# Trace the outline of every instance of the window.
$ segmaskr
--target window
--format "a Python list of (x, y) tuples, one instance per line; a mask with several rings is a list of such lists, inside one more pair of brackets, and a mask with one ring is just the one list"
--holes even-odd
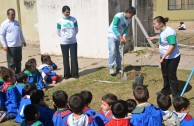
[(171, 10), (190, 10), (194, 9), (194, 0), (168, 0), (168, 9)]

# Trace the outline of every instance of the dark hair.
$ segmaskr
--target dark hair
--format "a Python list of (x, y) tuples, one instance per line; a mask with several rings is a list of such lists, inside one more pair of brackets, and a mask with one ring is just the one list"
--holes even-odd
[(25, 95), (30, 95), (32, 91), (37, 90), (37, 88), (35, 84), (26, 84), (24, 88), (23, 89), (22, 95), (24, 96)]
[(127, 114), (128, 113), (127, 108), (127, 102), (123, 100), (117, 100), (116, 103), (115, 101), (111, 107), (112, 112), (114, 116), (114, 117), (119, 118), (124, 118)]
[(82, 95), (77, 93), (73, 95), (72, 95), (69, 100), (69, 104), (70, 108), (72, 111), (72, 112), (77, 113), (83, 112), (82, 111), (85, 106), (84, 100), (82, 96), (80, 96)]
[(3, 74), (5, 70), (5, 69), (9, 69), (3, 66), (0, 66), (0, 74)]
[(102, 97), (102, 100), (108, 103), (108, 105), (112, 105), (114, 102), (118, 100), (117, 96), (111, 93), (109, 93), (105, 95)]
[(86, 90), (81, 91), (80, 93), (84, 99), (86, 105), (89, 105), (91, 103), (92, 99), (92, 97), (93, 97), (91, 92)]
[(66, 10), (70, 11), (70, 7), (68, 6), (63, 6), (62, 11), (63, 14)]
[(54, 92), (52, 96), (53, 101), (58, 108), (62, 108), (66, 107), (68, 98), (68, 96), (66, 92), (62, 90), (57, 90), (59, 91)]
[(38, 115), (39, 114), (38, 110), (36, 106), (32, 104), (30, 104), (26, 106), (24, 110), (24, 116), (27, 121), (33, 121), (37, 120), (36, 113)]
[(34, 104), (39, 104), (42, 99), (43, 101), (44, 96), (44, 92), (41, 90), (34, 90), (31, 92), (30, 99), (33, 105)]
[(22, 72), (20, 73), (18, 73), (16, 79), (18, 84), (19, 83), (23, 83), (24, 81), (25, 79), (26, 81), (28, 77), (29, 76)]
[(7, 68), (8, 69), (4, 69), (3, 71), (2, 78), (4, 81), (8, 81), (8, 78), (12, 78), (13, 80), (14, 72), (12, 70)]
[(130, 113), (136, 108), (137, 104), (135, 100), (133, 99), (128, 99), (126, 100), (128, 108), (128, 113)]
[(30, 70), (31, 68), (36, 67), (36, 64), (33, 62), (28, 60), (25, 64), (25, 68), (26, 70)]
[(167, 21), (168, 23), (169, 18), (167, 17), (165, 18), (161, 16), (158, 16), (153, 19), (155, 20), (159, 23), (163, 23), (165, 26)]
[(42, 63), (46, 63), (45, 64), (49, 62), (50, 60), (51, 62), (51, 57), (48, 55), (44, 55), (40, 57), (42, 58), (41, 59)]
[(143, 102), (147, 102), (147, 101), (149, 97), (149, 92), (146, 86), (144, 85), (137, 85), (133, 91), (133, 94), (136, 100), (141, 103)]
[(129, 7), (125, 12), (125, 13), (129, 13), (135, 15), (136, 13), (136, 9), (133, 7)]
[(7, 10), (7, 14), (8, 16), (10, 11), (11, 11), (15, 12), (16, 11), (12, 8), (11, 8)]
[(162, 109), (164, 111), (168, 110), (170, 107), (172, 105), (170, 96), (165, 94), (159, 94), (157, 98), (157, 103), (160, 109)]
[(32, 62), (36, 65), (37, 65), (36, 59), (35, 58), (31, 58), (27, 61)]
[(184, 22), (180, 22), (180, 24), (184, 24)]
[(176, 98), (173, 100), (173, 105), (176, 111), (176, 112), (180, 112), (183, 108), (186, 109), (189, 107), (190, 103), (188, 99), (184, 97), (180, 97), (180, 96)]

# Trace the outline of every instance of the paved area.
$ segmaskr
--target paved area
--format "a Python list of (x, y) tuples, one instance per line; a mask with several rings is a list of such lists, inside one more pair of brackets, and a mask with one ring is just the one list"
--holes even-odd
[[(124, 59), (124, 64), (135, 65), (133, 66), (143, 65), (158, 66), (159, 68), (159, 55), (158, 51), (153, 52), (148, 50), (146, 51), (140, 55), (139, 56), (137, 52), (132, 52), (125, 54)], [(79, 65), (79, 70), (80, 76), (84, 76), (85, 75), (96, 71), (97, 69), (98, 68), (103, 67), (107, 67), (108, 61), (107, 59), (103, 59), (85, 58), (82, 57), (78, 59)], [(178, 69), (191, 70), (194, 66), (194, 50), (189, 48), (181, 48), (181, 60)], [(37, 67), (41, 64), (40, 59), (40, 49), (36, 46), (30, 46), (30, 45), (24, 48), (23, 49), (23, 55), (22, 68), (24, 68), (25, 63), (28, 59), (33, 58), (35, 58), (37, 61)], [(58, 65), (58, 70), (56, 71), (59, 75), (63, 75), (63, 63), (62, 56), (51, 56), (52, 60)], [(3, 66), (7, 66), (6, 57), (6, 53), (2, 50), (4, 49), (0, 49), (0, 65)], [(62, 80), (65, 81), (67, 80)]]

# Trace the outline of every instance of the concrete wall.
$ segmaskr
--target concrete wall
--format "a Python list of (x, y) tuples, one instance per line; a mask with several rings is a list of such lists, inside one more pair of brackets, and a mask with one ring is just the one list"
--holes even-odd
[(169, 18), (172, 22), (173, 20), (176, 21), (183, 21), (194, 20), (194, 10), (168, 10), (168, 0), (154, 0), (154, 17), (158, 16), (160, 15), (165, 17), (169, 17)]
[[(39, 38), (37, 26), (38, 21), (37, 14), (36, 2), (30, 6), (27, 4), (24, 5), (24, 0), (20, 0), (20, 3), (18, 3), (20, 7), (21, 18), (21, 22), (20, 22), (22, 27), (24, 36), (27, 42), (39, 44)], [(16, 13), (16, 20), (19, 20), (17, 4), (17, 0), (0, 0), (0, 9), (1, 7), (0, 14), (0, 23), (2, 23), (6, 18), (7, 20), (7, 9), (11, 8), (15, 9)]]

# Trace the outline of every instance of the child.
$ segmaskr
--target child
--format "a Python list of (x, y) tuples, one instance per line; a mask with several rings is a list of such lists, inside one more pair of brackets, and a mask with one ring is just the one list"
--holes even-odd
[(174, 99), (173, 103), (174, 109), (175, 107), (176, 112), (178, 115), (180, 121), (180, 125), (183, 126), (194, 126), (194, 119), (190, 114), (189, 116), (190, 103), (188, 99), (183, 97), (178, 97)]
[(5, 104), (5, 95), (2, 91), (4, 81), (3, 81), (2, 77), (4, 72), (7, 68), (6, 67), (0, 66), (0, 111), (6, 111), (7, 110)]
[(39, 70), (41, 71), (43, 79), (47, 82), (49, 83), (56, 84), (59, 80), (61, 77), (60, 76), (56, 74), (57, 73), (53, 71), (52, 68), (51, 63), (52, 63), (49, 55), (45, 55), (42, 59), (42, 63), (44, 64), (40, 65)]
[(95, 116), (95, 111), (89, 107), (90, 102), (91, 104), (92, 98), (93, 97), (91, 92), (86, 90), (81, 91), (80, 93), (84, 99), (84, 101), (86, 105), (84, 108), (83, 112), (88, 115), (91, 116)]
[(15, 75), (11, 69), (6, 69), (4, 72), (3, 76), (2, 74), (2, 79), (4, 80), (3, 89), (3, 91), (6, 95), (6, 100), (5, 104), (7, 109), (6, 115), (5, 113), (1, 113), (1, 115), (0, 122), (11, 119), (15, 118), (17, 114), (17, 111), (19, 107), (20, 98), (21, 99), (18, 91), (14, 84), (15, 82)]
[(36, 62), (32, 60), (30, 60), (26, 62), (25, 66), (25, 70), (23, 72), (28, 75), (28, 83), (30, 84), (34, 84), (36, 85), (38, 90), (42, 90), (44, 91), (46, 90), (45, 83), (44, 84), (43, 79), (40, 73), (36, 68)]
[(24, 73), (18, 73), (17, 75), (16, 82), (17, 80), (16, 87), (18, 90), (21, 96), (22, 98), (23, 96), (22, 92), (23, 90), (23, 89), (25, 86), (27, 82), (28, 76)]
[(54, 106), (58, 107), (57, 108), (57, 110), (54, 114), (52, 119), (54, 126), (66, 126), (67, 119), (68, 117), (72, 112), (68, 109), (67, 104), (68, 100), (68, 96), (65, 91), (59, 90), (55, 92), (54, 92), (52, 96)]
[(180, 24), (178, 30), (186, 30), (186, 24), (185, 26), (184, 22), (180, 22)]
[(70, 126), (99, 126), (94, 122), (94, 118), (83, 113), (83, 108), (84, 110), (85, 105), (83, 97), (79, 94), (78, 93), (73, 95), (72, 95), (69, 100), (69, 104), (70, 108), (71, 109), (73, 113), (69, 115), (69, 116), (67, 120), (67, 125)]
[(24, 112), (25, 120), (22, 121), (21, 126), (43, 126), (43, 124), (39, 121), (38, 120), (39, 114), (38, 110), (36, 106), (32, 104), (30, 104), (26, 106), (24, 110)]
[(36, 90), (32, 91), (32, 92), (30, 96), (31, 103), (37, 106), (38, 110), (40, 114), (39, 118), (38, 119), (44, 124), (42, 125), (49, 126), (54, 126), (52, 121), (52, 117), (54, 113), (53, 112), (44, 101), (44, 92), (41, 90)]
[(134, 109), (136, 108), (137, 104), (135, 100), (133, 99), (130, 99), (126, 100), (128, 108), (128, 115), (127, 115), (130, 119), (132, 115), (133, 114), (131, 114)]
[(112, 114), (111, 107), (114, 102), (118, 100), (116, 95), (112, 94), (113, 93), (109, 93), (107, 94), (102, 97), (102, 101), (100, 102), (102, 102), (101, 107), (102, 110), (96, 114), (95, 119), (96, 123), (100, 126), (104, 126), (107, 122), (109, 122), (113, 115)]
[(178, 118), (177, 114), (176, 114), (173, 112), (169, 110), (168, 110), (172, 104), (171, 101), (171, 99), (169, 95), (161, 94), (159, 94), (157, 98), (157, 103), (160, 109), (164, 112), (163, 119), (163, 124), (166, 126), (179, 126), (180, 124), (180, 122)]
[(130, 118), (130, 123), (134, 126), (162, 126), (162, 115), (163, 113), (159, 110), (161, 109), (156, 108), (154, 105), (147, 102), (149, 98), (149, 93), (147, 87), (143, 85), (137, 85), (133, 91), (133, 94), (138, 104), (134, 110), (133, 109), (131, 120)]
[(3, 71), (7, 69), (8, 68), (1, 66), (0, 67), (0, 88), (2, 86), (4, 82), (2, 78), (2, 74), (5, 72)]
[(26, 84), (23, 90), (24, 95), (20, 102), (20, 106), (16, 117), (14, 121), (18, 123), (22, 123), (22, 122), (24, 118), (24, 112), (23, 112), (25, 108), (28, 104), (31, 104), (30, 95), (33, 90), (37, 90), (36, 85), (32, 84)]
[(50, 67), (51, 65), (51, 70), (56, 70), (57, 69), (57, 65), (52, 61), (50, 56), (45, 54), (42, 54), (41, 57), (41, 61), (43, 64), (43, 59), (46, 55), (47, 58), (48, 56), (51, 62)]
[(119, 100), (115, 102), (114, 102), (112, 106), (111, 107), (112, 112), (114, 116), (110, 119), (110, 121), (104, 126), (130, 126), (130, 118), (128, 117), (126, 117), (128, 112), (127, 109), (128, 109), (127, 104), (127, 102), (123, 100)]

